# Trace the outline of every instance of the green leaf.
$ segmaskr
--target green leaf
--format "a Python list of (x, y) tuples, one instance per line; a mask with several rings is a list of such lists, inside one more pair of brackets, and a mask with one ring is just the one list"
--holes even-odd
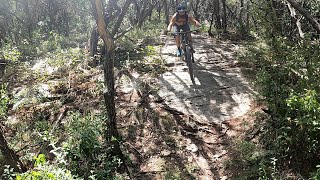
[(45, 161), (46, 163), (46, 158), (44, 154), (39, 154), (38, 157), (35, 157), (35, 164), (33, 165), (37, 166), (40, 165), (44, 165)]

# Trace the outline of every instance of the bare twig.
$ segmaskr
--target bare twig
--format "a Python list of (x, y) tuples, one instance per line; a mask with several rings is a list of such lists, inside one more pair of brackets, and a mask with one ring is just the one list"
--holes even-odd
[(225, 132), (218, 136), (218, 138), (220, 138), (226, 135), (226, 134), (229, 129), (228, 127), (225, 131)]
[(127, 142), (123, 143), (128, 145), (133, 149), (142, 157), (143, 156), (131, 143)]
[(37, 147), (35, 146), (40, 146), (42, 143), (41, 142), (33, 145), (30, 145), (28, 144), (24, 146), (20, 149), (16, 151), (17, 154), (22, 151), (28, 148)]

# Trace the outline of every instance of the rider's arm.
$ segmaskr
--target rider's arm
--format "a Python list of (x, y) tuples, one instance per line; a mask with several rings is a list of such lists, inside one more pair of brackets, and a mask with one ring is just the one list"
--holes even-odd
[(171, 31), (172, 27), (176, 22), (176, 12), (172, 17), (169, 24), (167, 28), (167, 31)]
[(197, 26), (201, 26), (201, 24), (194, 18), (195, 17), (189, 16), (189, 21), (193, 23), (193, 24)]

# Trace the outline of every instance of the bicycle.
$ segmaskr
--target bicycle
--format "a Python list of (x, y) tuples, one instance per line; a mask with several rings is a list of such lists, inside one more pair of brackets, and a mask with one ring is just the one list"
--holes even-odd
[(191, 46), (189, 42), (188, 33), (195, 32), (197, 31), (185, 31), (181, 32), (177, 32), (173, 34), (177, 35), (181, 35), (181, 45), (184, 53), (185, 59), (188, 69), (189, 74), (192, 82), (194, 83), (193, 63), (195, 62), (193, 52), (191, 52)]

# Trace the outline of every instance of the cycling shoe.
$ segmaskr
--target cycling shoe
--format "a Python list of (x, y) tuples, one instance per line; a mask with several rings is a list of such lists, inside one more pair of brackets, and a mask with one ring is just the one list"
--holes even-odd
[(181, 57), (182, 56), (182, 52), (181, 49), (178, 49), (176, 53), (177, 57)]

